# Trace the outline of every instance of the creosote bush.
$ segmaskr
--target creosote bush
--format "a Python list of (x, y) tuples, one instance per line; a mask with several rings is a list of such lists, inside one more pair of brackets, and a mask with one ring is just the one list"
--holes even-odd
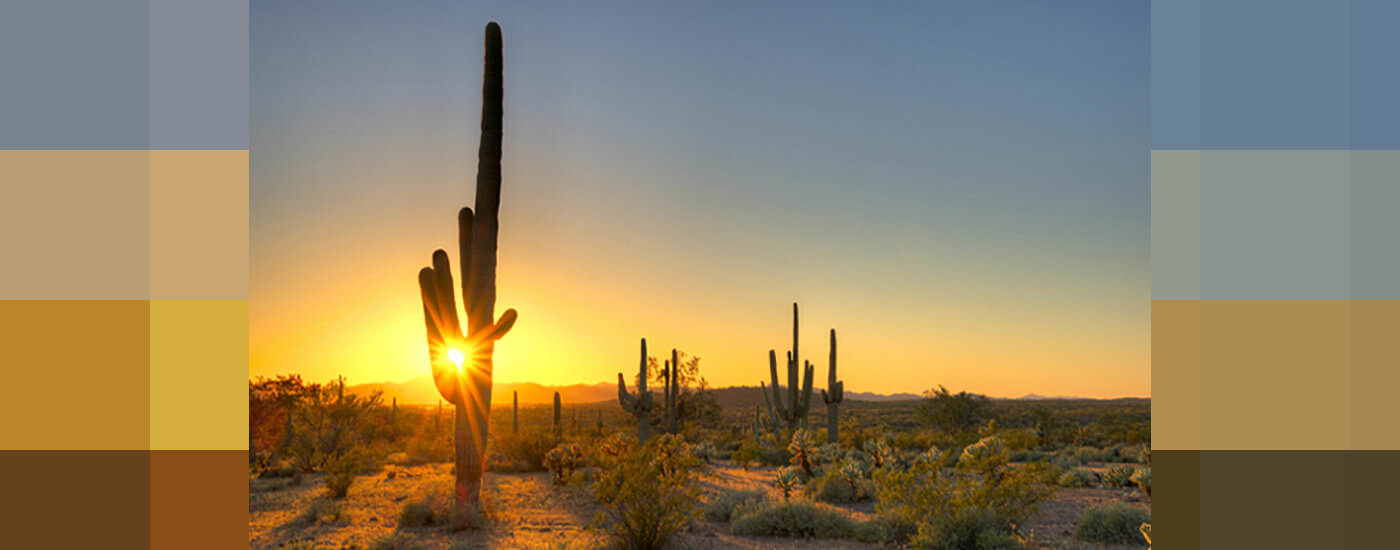
[(1075, 537), (1083, 541), (1116, 544), (1140, 544), (1144, 542), (1140, 527), (1145, 523), (1150, 523), (1150, 513), (1144, 509), (1120, 503), (1102, 507), (1093, 508), (1086, 512), (1077, 527)]
[(606, 522), (615, 547), (631, 550), (662, 548), (674, 534), (686, 528), (698, 515), (699, 490), (695, 477), (695, 472), (703, 466), (684, 442), (684, 437), (667, 434), (653, 438), (645, 445), (625, 451), (610, 463), (600, 464), (600, 473), (593, 487), (594, 496), (603, 504)]
[(430, 497), (419, 500), (416, 500), (405, 503), (399, 514), (398, 523), (398, 527), (419, 527), (431, 525), (434, 521), (435, 517), (432, 499)]
[(1094, 474), (1088, 470), (1078, 469), (1073, 469), (1063, 473), (1057, 480), (1059, 486), (1067, 488), (1084, 488), (1093, 486), (1095, 481)]
[(757, 489), (745, 489), (747, 490), (728, 491), (720, 493), (713, 497), (705, 507), (703, 511), (703, 516), (707, 521), (718, 522), (726, 522), (730, 521), (735, 509), (743, 505), (751, 505), (765, 500), (764, 492)]
[(731, 521), (731, 530), (734, 534), (744, 536), (772, 536), (818, 538), (852, 538), (856, 531), (856, 522), (839, 512), (807, 501), (794, 500), (777, 503), (762, 502), (753, 506), (742, 506), (735, 510), (735, 516)]

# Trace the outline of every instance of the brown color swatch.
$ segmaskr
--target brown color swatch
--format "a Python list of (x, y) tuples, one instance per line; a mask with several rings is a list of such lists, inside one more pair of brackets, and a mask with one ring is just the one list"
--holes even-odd
[(64, 548), (147, 549), (150, 542), (149, 522), (150, 488), (148, 453), (144, 451), (0, 451), (0, 484), (4, 487), (0, 501), (0, 546), (7, 548)]
[(1400, 449), (1400, 398), (1396, 395), (1400, 386), (1400, 335), (1396, 332), (1400, 324), (1400, 300), (1354, 301), (1350, 303), (1350, 411), (1350, 448), (1357, 450), (1389, 450)]
[(248, 471), (246, 451), (158, 451), (150, 452), (150, 540), (152, 549), (240, 549), (248, 547)]

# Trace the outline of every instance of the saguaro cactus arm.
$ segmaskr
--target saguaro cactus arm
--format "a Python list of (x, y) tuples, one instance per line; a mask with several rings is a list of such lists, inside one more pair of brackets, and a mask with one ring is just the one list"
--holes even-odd
[(641, 339), (639, 374), (638, 379), (638, 392), (636, 396), (629, 394), (626, 389), (625, 380), (622, 373), (618, 372), (618, 389), (619, 403), (623, 410), (637, 417), (639, 424), (639, 440), (644, 441), (649, 437), (650, 412), (653, 407), (653, 402), (646, 386), (647, 382), (647, 351), (645, 338)]

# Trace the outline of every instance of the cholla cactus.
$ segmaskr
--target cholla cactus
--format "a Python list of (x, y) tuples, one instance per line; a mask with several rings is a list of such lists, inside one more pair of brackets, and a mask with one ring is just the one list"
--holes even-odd
[(618, 399), (622, 409), (638, 418), (638, 440), (644, 443), (649, 439), (650, 413), (653, 408), (653, 401), (646, 387), (647, 381), (647, 349), (645, 337), (641, 341), (640, 363), (638, 381), (637, 395), (633, 396), (627, 392), (624, 378), (622, 373), (618, 372)]
[(703, 441), (693, 446), (692, 449), (693, 454), (698, 458), (702, 459), (707, 464), (711, 463), (715, 455), (715, 447), (708, 441)]
[(573, 473), (582, 462), (583, 458), (582, 450), (579, 445), (572, 443), (557, 446), (546, 453), (543, 460), (543, 465), (554, 474), (553, 479), (555, 485), (565, 485)]
[(919, 454), (914, 458), (913, 462), (915, 466), (927, 469), (930, 468), (936, 471), (937, 467), (942, 463), (942, 451), (936, 446), (931, 446), (929, 449)]
[(802, 475), (801, 470), (795, 467), (784, 467), (777, 472), (775, 479), (775, 486), (782, 490), (784, 501), (790, 498), (792, 490), (796, 488), (801, 483)]
[(794, 433), (787, 449), (791, 455), (790, 462), (795, 466), (800, 467), (803, 474), (808, 478), (815, 477), (814, 465), (816, 461), (814, 454), (816, 450), (815, 439), (808, 430), (798, 429)]
[(1009, 461), (1009, 455), (1005, 445), (998, 436), (988, 436), (964, 448), (959, 458), (959, 466), (968, 468), (988, 476), (991, 481), (1000, 481)]
[[(779, 383), (775, 350), (771, 350), (769, 355), (772, 398), (768, 396), (767, 390), (760, 380), (760, 386), (775, 426), (781, 421), (786, 423), (790, 430), (795, 430), (800, 426), (804, 426), (811, 401), (813, 367), (800, 359), (798, 343), (798, 305), (793, 303), (793, 346), (787, 355), (788, 397), (786, 405), (783, 401)], [(801, 393), (798, 390), (798, 382), (799, 364), (803, 365), (803, 380)]]
[(885, 439), (871, 439), (866, 441), (864, 451), (871, 456), (876, 468), (882, 468), (895, 466), (898, 462), (898, 455)]
[(833, 464), (839, 462), (843, 455), (843, 453), (837, 444), (828, 443), (816, 447), (813, 456), (816, 465), (822, 465)]
[(1145, 467), (1137, 470), (1133, 475), (1131, 479), (1147, 496), (1151, 496), (1151, 467)]

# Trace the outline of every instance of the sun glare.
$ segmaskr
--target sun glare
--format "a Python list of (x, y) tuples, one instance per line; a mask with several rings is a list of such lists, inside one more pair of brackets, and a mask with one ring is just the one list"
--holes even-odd
[(464, 353), (454, 348), (448, 350), (448, 357), (456, 366), (460, 371), (465, 358)]

